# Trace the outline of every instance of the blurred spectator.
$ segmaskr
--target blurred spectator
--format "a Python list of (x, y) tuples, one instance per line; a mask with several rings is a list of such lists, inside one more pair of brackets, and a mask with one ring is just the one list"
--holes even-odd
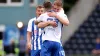
[(13, 39), (11, 41), (10, 49), (10, 53), (15, 54), (15, 49), (14, 51), (15, 47), (15, 43)]
[(8, 30), (7, 28), (4, 33), (3, 43), (4, 49), (4, 51), (6, 55), (10, 54), (10, 38), (7, 37), (9, 37)]
[(13, 41), (12, 39), (10, 44), (5, 41), (4, 44), (4, 50), (7, 56), (8, 55), (9, 56), (10, 55), (14, 56), (15, 54), (15, 49), (14, 51), (15, 47), (14, 39)]
[(31, 56), (31, 49), (30, 51), (27, 47), (26, 52), (26, 56)]
[(19, 56), (25, 56), (26, 48), (26, 42), (23, 36), (20, 37), (19, 46)]
[[(10, 50), (10, 46), (7, 42), (5, 43), (4, 41), (4, 50), (6, 54), (7, 54), (11, 53), (9, 52)], [(6, 43), (7, 43), (7, 44), (6, 45)]]
[(96, 46), (94, 50), (91, 52), (96, 55), (100, 55), (100, 37), (99, 37), (97, 38), (96, 39)]

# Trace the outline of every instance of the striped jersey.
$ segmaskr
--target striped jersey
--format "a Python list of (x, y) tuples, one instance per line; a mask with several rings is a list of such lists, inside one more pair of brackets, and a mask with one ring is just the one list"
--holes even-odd
[(35, 18), (30, 19), (28, 25), (27, 31), (32, 32), (31, 42), (32, 40), (31, 44), (32, 42), (32, 46), (31, 50), (40, 50), (41, 49), (42, 41), (42, 33), (41, 35), (42, 29), (37, 27), (37, 25), (35, 25), (34, 20), (36, 20), (36, 16)]

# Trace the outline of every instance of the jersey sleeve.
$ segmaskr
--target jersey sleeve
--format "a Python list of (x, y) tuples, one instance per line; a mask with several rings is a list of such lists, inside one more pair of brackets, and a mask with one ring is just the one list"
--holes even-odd
[(32, 20), (33, 19), (29, 20), (28, 24), (27, 31), (32, 32)]
[(39, 22), (43, 21), (43, 15), (41, 15), (35, 20)]

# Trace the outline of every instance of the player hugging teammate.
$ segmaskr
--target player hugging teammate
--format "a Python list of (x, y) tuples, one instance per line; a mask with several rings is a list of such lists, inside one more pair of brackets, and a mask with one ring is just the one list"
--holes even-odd
[[(65, 15), (62, 7), (62, 2), (58, 0), (56, 2), (55, 0), (53, 4), (49, 1), (44, 2), (43, 6), (45, 10), (45, 13), (42, 14), (38, 17), (37, 18), (34, 22), (35, 22), (37, 28), (38, 26), (38, 29), (42, 29), (41, 32), (37, 31), (35, 31), (42, 34), (38, 35), (40, 34), (37, 34), (38, 37), (35, 38), (39, 38), (40, 37), (42, 41), (41, 49), (39, 50), (42, 50), (37, 53), (40, 54), (41, 55), (30, 55), (33, 56), (65, 56), (65, 55), (61, 42), (61, 35), (62, 25), (66, 25), (66, 27), (69, 23), (69, 21), (66, 15), (66, 13)], [(37, 40), (38, 41), (40, 41), (40, 39), (38, 40), (34, 38), (33, 37), (32, 41), (28, 41), (31, 42), (33, 42)], [(28, 35), (27, 40), (32, 37), (30, 35), (29, 37)], [(36, 54), (36, 52), (32, 51), (34, 52), (31, 52), (31, 54), (34, 53)], [(32, 33), (31, 35), (34, 37), (34, 36)], [(33, 46), (36, 45), (32, 43)], [(30, 47), (30, 45), (27, 46)], [(38, 48), (38, 45), (37, 46)], [(33, 47), (32, 48), (33, 50)]]

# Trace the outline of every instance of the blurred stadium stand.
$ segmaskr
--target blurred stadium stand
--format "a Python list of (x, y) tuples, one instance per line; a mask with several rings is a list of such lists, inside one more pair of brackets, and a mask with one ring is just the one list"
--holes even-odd
[(66, 56), (69, 54), (91, 54), (91, 52), (93, 49), (94, 47), (95, 49), (95, 40), (98, 35), (100, 35), (100, 29), (99, 31), (100, 27), (100, 4), (98, 4), (93, 11), (88, 17), (87, 20), (85, 20), (82, 24), (81, 26), (80, 24), (80, 26), (71, 37), (68, 41), (66, 41), (65, 45), (64, 43), (64, 48), (66, 52)]

